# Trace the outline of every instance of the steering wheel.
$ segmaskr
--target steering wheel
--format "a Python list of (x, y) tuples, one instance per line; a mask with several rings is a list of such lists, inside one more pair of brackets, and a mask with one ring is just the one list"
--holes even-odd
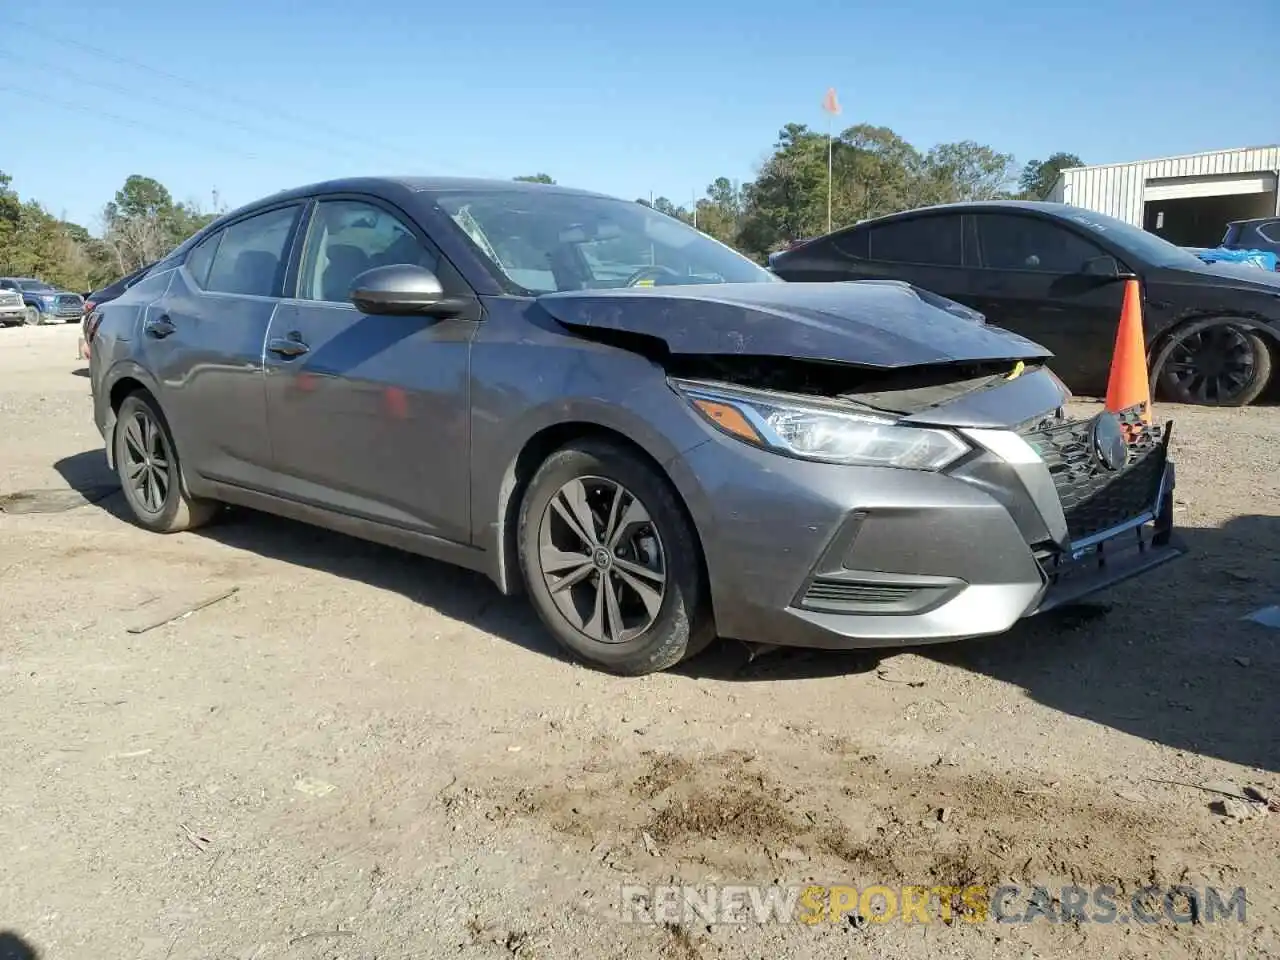
[(679, 279), (681, 275), (675, 270), (664, 265), (654, 265), (639, 269), (628, 278), (624, 286), (629, 287), (637, 286), (642, 280), (652, 276), (655, 281), (660, 277), (666, 275)]

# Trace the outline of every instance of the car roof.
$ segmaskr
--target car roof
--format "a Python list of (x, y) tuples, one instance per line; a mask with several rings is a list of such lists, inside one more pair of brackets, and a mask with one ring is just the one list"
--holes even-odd
[(428, 194), (458, 191), (521, 193), (548, 192), (606, 199), (616, 199), (605, 195), (554, 184), (498, 179), (430, 176), (368, 176), (329, 180), (287, 189), (248, 204), (243, 208), (256, 207), (265, 203), (299, 198), (318, 193), (365, 192), (384, 192), (389, 189)]
[(290, 188), (251, 201), (222, 215), (185, 241), (169, 255), (196, 245), (228, 223), (266, 207), (295, 200), (300, 200), (319, 193), (366, 193), (392, 200), (407, 193), (425, 195), (455, 191), (471, 191), (491, 193), (527, 194), (539, 192), (614, 200), (619, 198), (560, 185), (515, 180), (436, 176), (362, 176), (322, 181)]
[(1274, 216), (1259, 217), (1237, 220), (1228, 221), (1226, 226), (1241, 226), (1265, 223), (1279, 219), (1280, 217)]
[(870, 225), (877, 225), (927, 214), (990, 212), (1017, 210), (1047, 215), (1056, 218), (1067, 218), (1081, 212), (1082, 208), (1066, 204), (1043, 201), (1017, 200), (991, 200), (987, 201), (965, 201), (927, 206), (867, 219), (836, 233)]

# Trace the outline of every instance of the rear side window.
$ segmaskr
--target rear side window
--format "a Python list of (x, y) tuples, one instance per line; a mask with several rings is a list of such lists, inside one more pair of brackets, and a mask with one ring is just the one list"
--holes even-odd
[(1280, 221), (1272, 221), (1258, 226), (1257, 230), (1258, 234), (1268, 241), (1274, 243), (1280, 243)]
[(209, 291), (251, 296), (273, 297), (279, 294), (286, 254), (299, 207), (291, 206), (260, 214), (232, 224), (223, 230), (204, 287)]
[(1014, 270), (1070, 274), (1079, 272), (1087, 260), (1104, 254), (1103, 250), (1068, 228), (1056, 223), (1035, 217), (1000, 214), (980, 214), (975, 217), (982, 266), (989, 269)]
[(196, 283), (202, 288), (206, 287), (213, 260), (222, 236), (221, 232), (214, 234), (202, 242), (191, 251), (186, 260), (186, 268)]
[(869, 233), (869, 258), (874, 261), (942, 266), (960, 266), (962, 262), (961, 216), (933, 216), (922, 217), (871, 227)]

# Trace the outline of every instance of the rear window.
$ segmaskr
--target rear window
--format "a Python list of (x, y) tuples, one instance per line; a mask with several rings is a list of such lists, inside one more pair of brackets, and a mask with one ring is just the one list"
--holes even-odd
[(1225, 236), (1220, 244), (1225, 247), (1230, 246), (1238, 242), (1241, 231), (1240, 224), (1228, 224)]

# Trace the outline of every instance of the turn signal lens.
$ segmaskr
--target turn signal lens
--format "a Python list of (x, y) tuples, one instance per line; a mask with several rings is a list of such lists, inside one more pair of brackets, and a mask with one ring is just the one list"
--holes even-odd
[(751, 443), (759, 445), (763, 442), (759, 432), (750, 424), (739, 410), (727, 404), (704, 398), (693, 399), (693, 405), (714, 424), (723, 430)]

